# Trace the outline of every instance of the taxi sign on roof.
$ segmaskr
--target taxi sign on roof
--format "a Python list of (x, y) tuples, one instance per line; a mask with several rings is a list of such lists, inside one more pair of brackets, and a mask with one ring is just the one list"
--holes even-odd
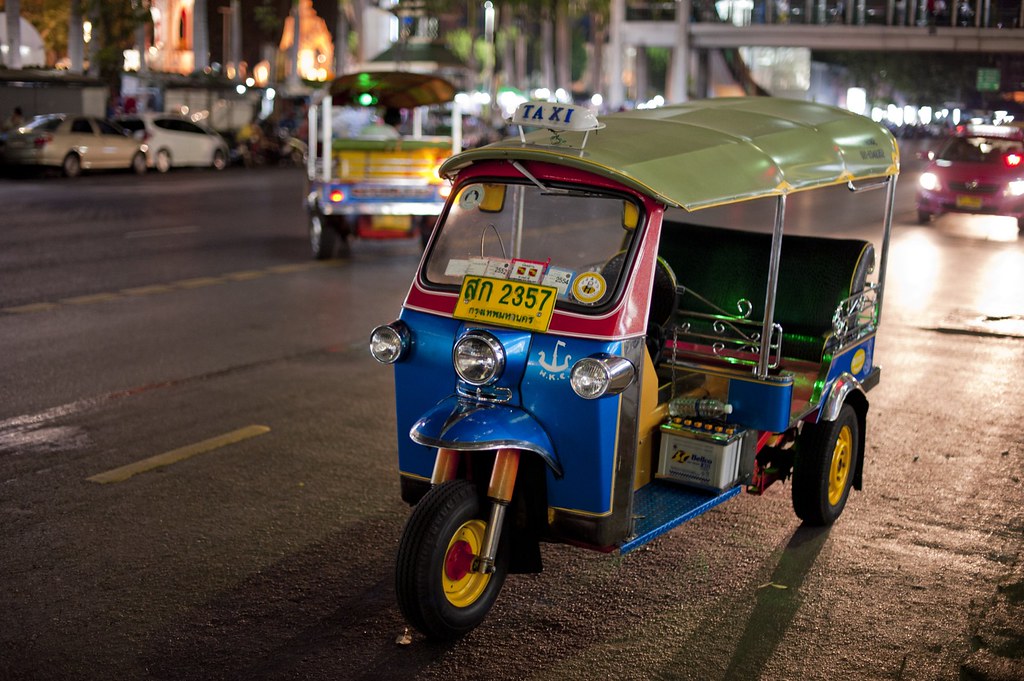
[(514, 125), (540, 127), (550, 130), (567, 131), (586, 131), (598, 129), (604, 126), (598, 122), (596, 115), (589, 109), (568, 104), (544, 101), (530, 101), (520, 104), (510, 121)]

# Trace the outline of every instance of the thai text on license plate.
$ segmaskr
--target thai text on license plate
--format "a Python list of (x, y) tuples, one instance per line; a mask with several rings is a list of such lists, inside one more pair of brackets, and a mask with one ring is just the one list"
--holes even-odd
[(965, 195), (957, 195), (956, 202), (957, 207), (979, 209), (982, 207), (982, 200), (980, 197)]
[(550, 324), (558, 291), (553, 287), (512, 280), (508, 280), (472, 275), (467, 275), (464, 279), (454, 314), (455, 318), (544, 333)]

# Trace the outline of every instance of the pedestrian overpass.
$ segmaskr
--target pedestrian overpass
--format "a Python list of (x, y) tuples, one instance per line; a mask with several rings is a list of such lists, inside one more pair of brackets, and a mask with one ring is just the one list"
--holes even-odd
[(1024, 54), (1024, 0), (795, 0), (677, 0), (612, 0), (609, 30), (608, 66), (610, 74), (607, 105), (614, 111), (626, 101), (626, 85), (622, 75), (628, 51), (640, 47), (667, 47), (672, 53), (666, 85), (666, 99), (670, 102), (686, 101), (688, 76), (700, 85), (708, 83), (708, 54), (713, 51), (750, 47), (783, 47), (833, 51), (942, 52)]

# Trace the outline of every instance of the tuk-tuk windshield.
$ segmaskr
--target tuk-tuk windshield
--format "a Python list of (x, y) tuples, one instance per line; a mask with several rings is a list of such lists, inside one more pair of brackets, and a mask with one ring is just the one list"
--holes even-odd
[(442, 224), (425, 266), (425, 278), (428, 284), (459, 287), (467, 274), (531, 282), (557, 288), (557, 305), (594, 310), (602, 307), (616, 296), (626, 255), (643, 217), (642, 205), (633, 198), (601, 189), (582, 190), (577, 186), (570, 190), (550, 184), (543, 189), (533, 184), (493, 183), (480, 182), (461, 186)]

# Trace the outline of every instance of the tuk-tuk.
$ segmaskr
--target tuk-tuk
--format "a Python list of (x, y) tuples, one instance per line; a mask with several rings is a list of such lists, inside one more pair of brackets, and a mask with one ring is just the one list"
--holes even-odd
[[(351, 236), (366, 239), (400, 239), (420, 236), (424, 244), (443, 205), (449, 185), (437, 174), (441, 163), (461, 148), (461, 120), (456, 110), (443, 112), (451, 121), (443, 135), (424, 135), (427, 109), (454, 102), (455, 86), (434, 75), (391, 71), (351, 73), (338, 78), (311, 104), (308, 115), (307, 194), (308, 233), (312, 255), (319, 260), (332, 257), (337, 249), (346, 254)], [(381, 110), (387, 114), (409, 111), (411, 134), (399, 134), (393, 120), (360, 129), (335, 139), (334, 116), (338, 107), (358, 107), (365, 111)]]
[[(862, 489), (869, 391), (880, 381), (875, 349), (899, 161), (897, 143), (885, 128), (858, 114), (814, 103), (773, 98), (722, 98), (597, 117), (584, 107), (528, 101), (512, 116), (520, 136), (452, 156), (441, 169), (454, 185), (396, 321), (373, 330), (369, 349), (378, 362), (394, 364), (401, 495), (413, 507), (398, 548), (395, 583), (399, 606), (410, 624), (432, 639), (456, 638), (481, 623), (509, 574), (540, 571), (542, 541), (625, 554), (742, 492), (760, 496), (776, 481), (790, 479), (794, 512), (808, 525), (830, 525), (841, 515), (852, 489)], [(787, 197), (799, 192), (848, 190), (884, 201), (877, 241), (831, 235), (785, 234)], [(743, 209), (761, 199), (761, 224), (738, 224)]]

